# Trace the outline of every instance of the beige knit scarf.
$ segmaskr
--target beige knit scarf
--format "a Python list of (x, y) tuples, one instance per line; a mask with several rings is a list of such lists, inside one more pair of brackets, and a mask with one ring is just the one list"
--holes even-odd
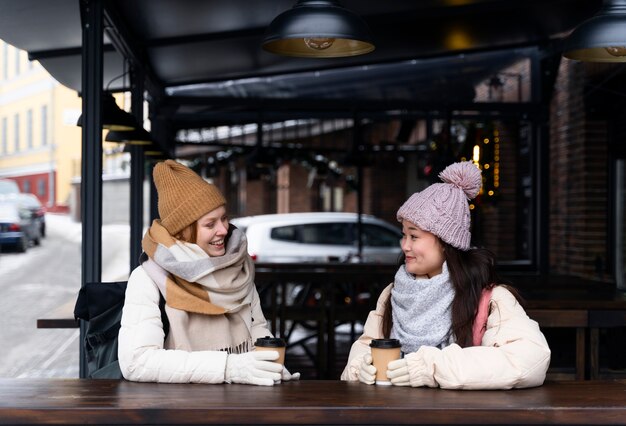
[(210, 257), (197, 245), (180, 241), (172, 237), (156, 219), (143, 238), (142, 246), (149, 259), (141, 265), (159, 288), (166, 301), (166, 311), (170, 324), (170, 330), (165, 343), (165, 348), (191, 351), (206, 350), (222, 350), (237, 353), (247, 352), (252, 346), (250, 331), (251, 327), (251, 306), (254, 290), (254, 269), (252, 261), (247, 252), (247, 242), (243, 233), (239, 229), (234, 229), (228, 241), (225, 255), (218, 257)]

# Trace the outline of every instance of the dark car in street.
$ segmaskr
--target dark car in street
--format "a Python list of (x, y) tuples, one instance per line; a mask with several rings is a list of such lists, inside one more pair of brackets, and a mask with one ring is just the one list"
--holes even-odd
[(38, 223), (40, 231), (40, 236), (45, 238), (46, 234), (46, 225), (45, 216), (46, 210), (36, 195), (28, 193), (22, 193), (16, 195), (17, 200), (25, 207), (30, 211), (33, 216), (34, 220)]
[(39, 246), (41, 237), (39, 225), (31, 212), (28, 208), (16, 201), (0, 201), (0, 247), (4, 252), (4, 247), (8, 246), (12, 246), (19, 252), (25, 252), (29, 246), (31, 242)]
[(38, 197), (33, 194), (27, 193), (13, 193), (9, 194), (0, 194), (0, 201), (5, 201), (18, 203), (23, 208), (25, 208), (30, 211), (34, 219), (38, 224), (41, 237), (45, 237), (46, 233), (45, 208), (39, 200)]

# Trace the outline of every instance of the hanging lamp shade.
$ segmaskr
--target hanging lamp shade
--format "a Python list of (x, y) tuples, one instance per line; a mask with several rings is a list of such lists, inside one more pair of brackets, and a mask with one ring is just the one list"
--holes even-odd
[[(154, 142), (152, 141), (148, 144), (141, 145), (142, 150), (143, 148), (143, 153), (145, 157), (165, 158), (166, 156), (162, 149)], [(127, 143), (124, 147), (123, 152), (130, 153), (131, 151), (131, 144)]]
[(569, 36), (566, 40), (563, 56), (570, 59), (592, 62), (626, 62), (626, 0), (605, 1), (599, 12), (591, 18), (579, 25)]
[(132, 145), (148, 145), (152, 144), (152, 139), (149, 133), (143, 127), (139, 127), (135, 129), (128, 131), (110, 130), (105, 137), (105, 141), (109, 142), (124, 143)]
[[(108, 93), (103, 93), (102, 100), (102, 127), (106, 129), (118, 131), (126, 131), (133, 130), (138, 127), (135, 118), (129, 113), (119, 108), (112, 94)], [(77, 126), (82, 127), (82, 113), (77, 122)]]
[(323, 58), (354, 56), (369, 53), (375, 49), (370, 31), (366, 23), (358, 16), (340, 5), (338, 1), (332, 0), (298, 0), (293, 8), (277, 16), (270, 24), (265, 34), (262, 45), (263, 49), (269, 52), (285, 56)]

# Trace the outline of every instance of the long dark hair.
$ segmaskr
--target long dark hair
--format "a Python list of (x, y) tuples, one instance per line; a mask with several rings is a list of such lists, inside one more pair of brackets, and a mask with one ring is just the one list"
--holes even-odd
[[(452, 323), (451, 330), (458, 345), (465, 347), (472, 345), (472, 326), (477, 313), (479, 300), (483, 289), (488, 289), (505, 282), (497, 275), (495, 267), (495, 255), (490, 251), (483, 248), (472, 248), (466, 251), (461, 250), (441, 241), (444, 248), (444, 254), (455, 293), (452, 303)], [(388, 338), (391, 332), (392, 324), (392, 317), (391, 296), (385, 302), (382, 326), (383, 335)], [(507, 284), (508, 289), (520, 300), (519, 294)]]

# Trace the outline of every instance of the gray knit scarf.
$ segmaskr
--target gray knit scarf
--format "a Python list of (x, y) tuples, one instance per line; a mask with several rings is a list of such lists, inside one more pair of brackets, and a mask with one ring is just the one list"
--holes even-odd
[(444, 262), (442, 269), (442, 273), (431, 278), (416, 277), (406, 271), (405, 265), (401, 266), (395, 276), (394, 283), (391, 293), (392, 317), (392, 324), (391, 337), (399, 339), (405, 354), (416, 352), (422, 346), (444, 347), (452, 343), (453, 339), (451, 331), (451, 306), (455, 293), (449, 278), (448, 265)]

